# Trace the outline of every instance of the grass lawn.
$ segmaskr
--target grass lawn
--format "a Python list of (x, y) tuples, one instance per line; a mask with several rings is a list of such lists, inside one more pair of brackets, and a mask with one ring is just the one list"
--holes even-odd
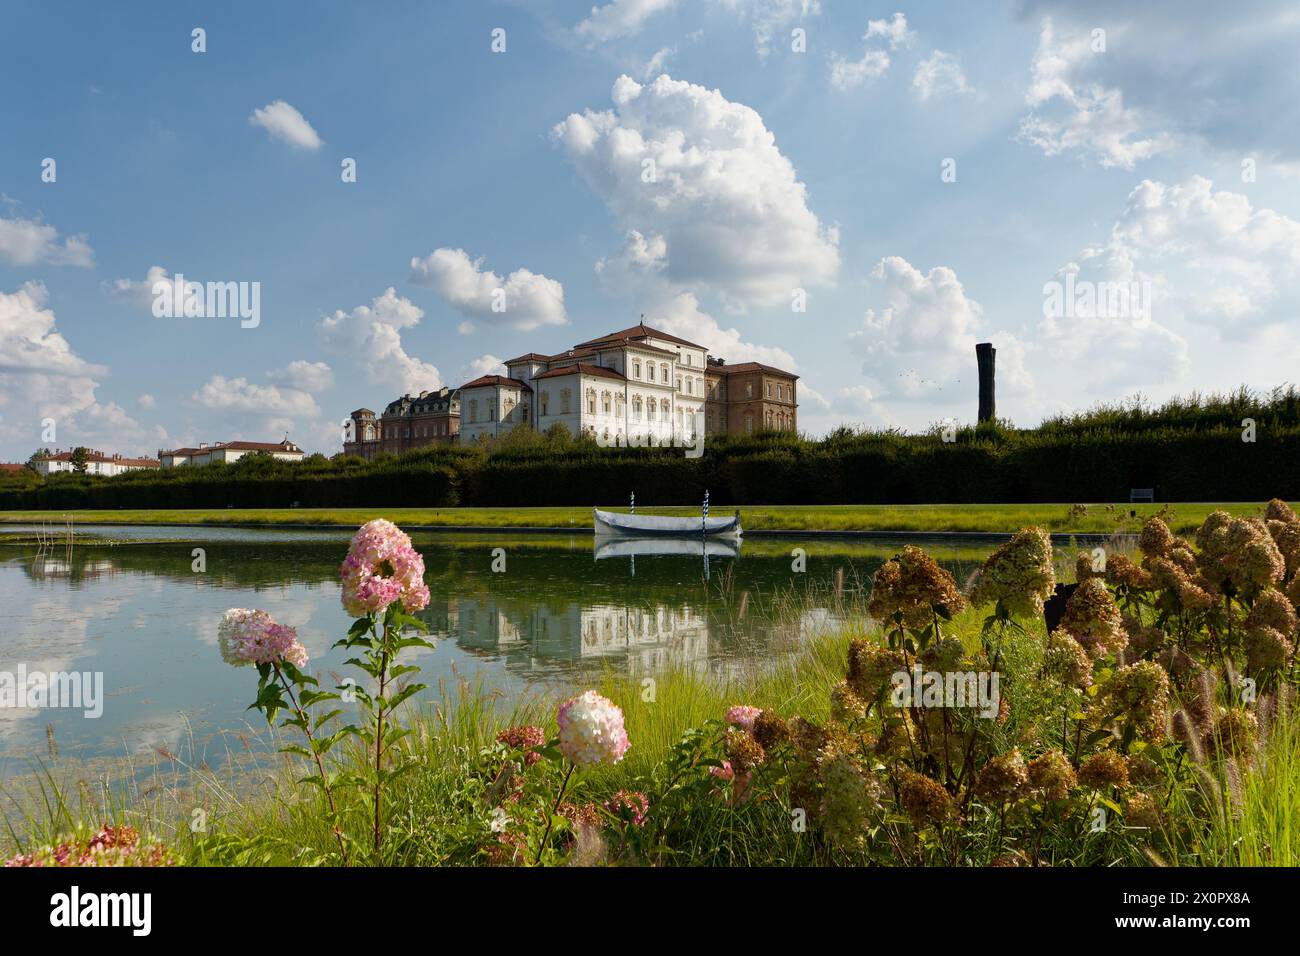
[[(1159, 513), (1177, 534), (1194, 530), (1212, 510), (1223, 509), (1238, 517), (1261, 514), (1262, 502), (1231, 503), (1123, 504), (1091, 504), (1082, 512), (1070, 504), (829, 505), (787, 506), (747, 506), (740, 508), (745, 530), (816, 531), (1012, 532), (1036, 524), (1054, 532), (1096, 533), (1137, 532), (1148, 517)], [(400, 508), (148, 510), (79, 510), (70, 513), (78, 524), (306, 525), (356, 527), (375, 517), (386, 517), (404, 528), (508, 527), (541, 527), (568, 530), (592, 527), (591, 509), (583, 507), (546, 507), (538, 508)], [(0, 523), (65, 522), (66, 514), (55, 511), (0, 511)], [(642, 507), (638, 513), (691, 516), (700, 513), (697, 505), (676, 507)], [(713, 514), (725, 514), (732, 509), (717, 507)], [(625, 502), (607, 507), (625, 511)]]

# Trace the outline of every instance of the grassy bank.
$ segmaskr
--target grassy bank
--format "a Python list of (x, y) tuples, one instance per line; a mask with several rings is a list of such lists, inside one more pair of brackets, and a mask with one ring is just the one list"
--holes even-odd
[[(1243, 517), (1262, 514), (1263, 502), (1227, 503), (1125, 504), (996, 504), (745, 506), (740, 509), (745, 530), (804, 532), (1012, 532), (1032, 524), (1060, 533), (1096, 533), (1137, 532), (1149, 517), (1160, 515), (1177, 534), (1192, 531), (1216, 508)], [(0, 523), (51, 523), (61, 529), (69, 516), (79, 524), (248, 525), (304, 525), (353, 529), (376, 517), (384, 517), (405, 528), (548, 528), (558, 530), (583, 530), (592, 528), (591, 509), (583, 507), (547, 507), (539, 508), (439, 508), (76, 510), (65, 513), (42, 511), (0, 511)], [(683, 516), (699, 515), (698, 505), (675, 507), (640, 507), (638, 513)], [(601, 506), (625, 511), (626, 502)]]
[[(153, 778), (115, 785), (87, 784), (86, 774), (56, 765), (3, 788), (5, 833), (0, 839), (5, 855), (57, 842), (73, 832), (92, 832), (103, 823), (132, 825), (173, 850), (177, 862), (190, 865), (306, 865), (335, 863), (333, 834), (324, 820), (316, 792), (296, 784), (304, 769), (297, 757), (271, 754), (290, 733), (262, 730), (252, 746), (263, 758), (252, 758), (246, 734), (224, 770), (190, 766), (177, 754), (164, 766), (154, 759)], [(1152, 863), (1199, 866), (1300, 865), (1300, 725), (1293, 716), (1276, 722), (1249, 766), (1207, 759), (1170, 792), (1166, 819), (1157, 834), (1145, 827), (1115, 826), (1106, 834), (1090, 834), (1083, 825), (1049, 827), (1034, 851), (1051, 865), (1142, 865)], [(363, 862), (397, 866), (486, 865), (493, 839), (491, 805), (483, 799), (484, 759), (500, 730), (523, 724), (553, 727), (558, 695), (506, 703), (494, 689), (467, 680), (440, 688), (438, 703), (409, 714), (410, 733), (395, 758), (410, 768), (389, 796), (388, 839), (381, 857)], [(851, 639), (881, 636), (864, 615), (860, 625), (816, 634), (805, 647), (777, 665), (719, 678), (680, 668), (657, 673), (649, 701), (642, 680), (610, 669), (593, 686), (622, 707), (632, 748), (620, 764), (591, 768), (578, 776), (567, 792), (568, 801), (600, 804), (623, 790), (649, 789), (659, 782), (689, 730), (706, 726), (737, 702), (824, 723), (830, 714), (831, 689), (842, 680)], [(868, 865), (908, 863), (907, 859), (841, 850), (790, 828), (788, 806), (768, 798), (734, 807), (716, 792), (692, 795), (659, 865)], [(1040, 624), (1009, 645), (1005, 663), (1013, 711), (1031, 714), (1043, 703), (1031, 679), (1041, 664), (1045, 633)], [(953, 621), (953, 631), (968, 647), (977, 648), (983, 615), (969, 610)], [(356, 814), (348, 828), (358, 848), (366, 843), (365, 815)], [(971, 815), (970, 830), (998, 828), (992, 819)], [(1039, 718), (1027, 718), (1007, 736), (1022, 733)], [(191, 825), (201, 808), (205, 828), (197, 833)], [(980, 865), (989, 859), (966, 857), (957, 862)], [(365, 758), (353, 752), (340, 754), (344, 761)]]

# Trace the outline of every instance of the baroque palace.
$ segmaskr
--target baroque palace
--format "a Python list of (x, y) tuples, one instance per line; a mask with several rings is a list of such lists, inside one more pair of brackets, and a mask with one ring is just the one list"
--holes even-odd
[(529, 353), (505, 362), (507, 375), (484, 375), (459, 387), (402, 396), (389, 404), (380, 417), (366, 407), (352, 412), (344, 453), (370, 459), (381, 453), (398, 453), (433, 444), (471, 443), (500, 435), (521, 424), (543, 432), (560, 423), (576, 435), (587, 434), (603, 445), (693, 445), (700, 429), (707, 436), (769, 430), (797, 430), (797, 375), (755, 361), (729, 365), (700, 345), (641, 324), (581, 343), (558, 355)]

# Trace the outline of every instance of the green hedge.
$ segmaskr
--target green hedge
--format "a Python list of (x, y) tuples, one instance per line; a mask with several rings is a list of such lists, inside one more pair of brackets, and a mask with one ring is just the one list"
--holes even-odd
[[(681, 448), (604, 448), (560, 434), (515, 433), (492, 447), (439, 447), (369, 462), (354, 458), (314, 456), (298, 464), (252, 455), (231, 466), (184, 467), (105, 478), (63, 474), (42, 481), (30, 474), (0, 479), (0, 509), (182, 509), (186, 508), (402, 506), (406, 507), (590, 505), (624, 500), (630, 491), (645, 505), (696, 503), (708, 488), (716, 505), (873, 503), (1080, 502), (1127, 501), (1131, 487), (1152, 487), (1159, 501), (1263, 500), (1271, 497), (1300, 498), (1300, 399), (1290, 390), (1261, 400), (1240, 392), (1224, 398), (1178, 400), (1154, 411), (1123, 407), (1098, 409), (1092, 415), (1048, 420), (1038, 429), (1017, 430), (996, 422), (960, 430), (950, 442), (937, 430), (925, 435), (840, 429), (816, 441), (785, 432), (709, 440), (702, 458), (687, 458)], [(1243, 442), (1240, 422), (1248, 417), (1256, 421), (1255, 442)]]

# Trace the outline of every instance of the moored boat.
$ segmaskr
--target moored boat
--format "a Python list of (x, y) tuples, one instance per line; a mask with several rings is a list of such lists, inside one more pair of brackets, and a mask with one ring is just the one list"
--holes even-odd
[(595, 534), (600, 535), (643, 537), (740, 537), (742, 533), (739, 512), (727, 517), (673, 517), (611, 512), (593, 509)]

